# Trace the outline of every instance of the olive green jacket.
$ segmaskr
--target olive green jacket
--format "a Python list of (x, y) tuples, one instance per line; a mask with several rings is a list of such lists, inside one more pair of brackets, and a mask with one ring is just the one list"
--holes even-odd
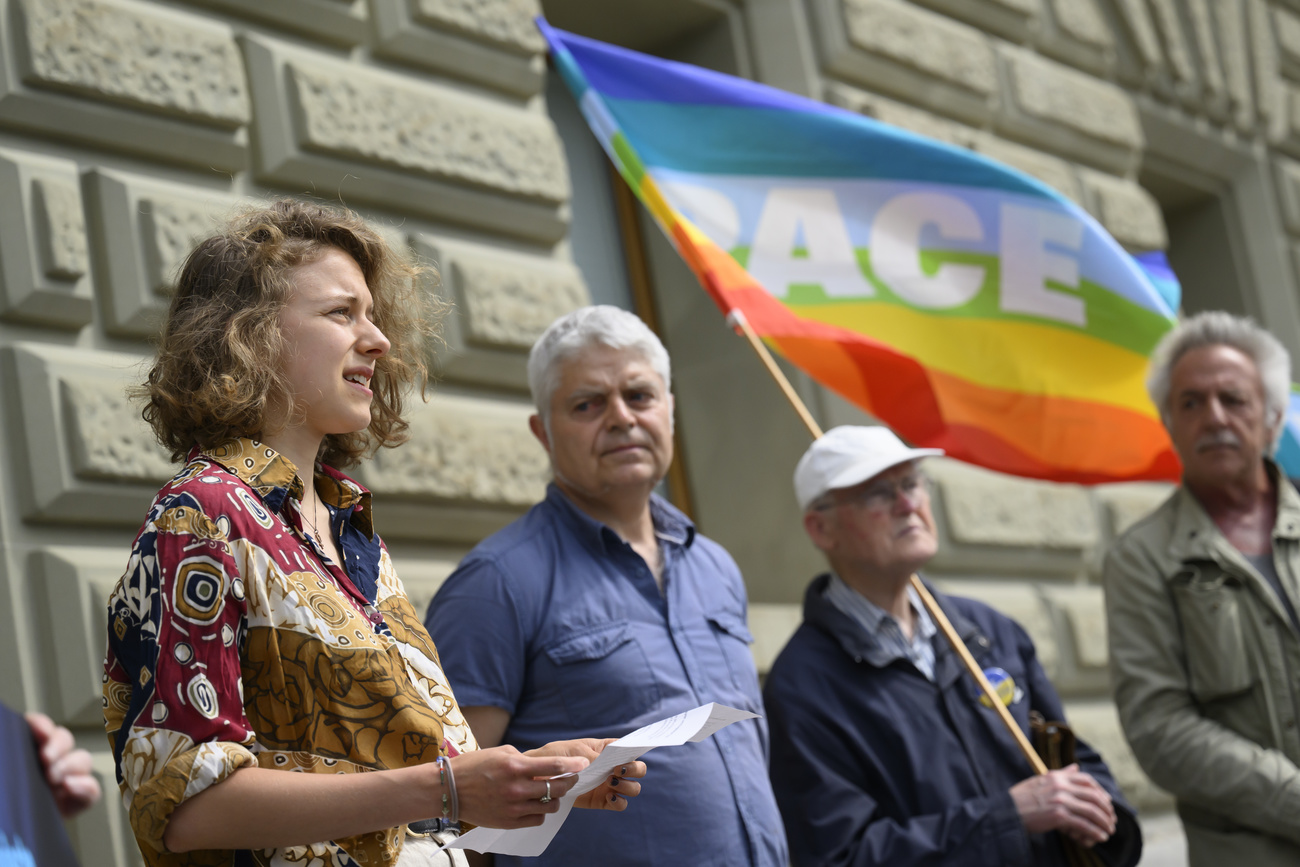
[[(1191, 867), (1236, 863), (1258, 867), (1300, 863), (1300, 638), (1274, 589), (1220, 533), (1194, 497), (1180, 487), (1156, 511), (1126, 532), (1110, 550), (1104, 569), (1111, 670), (1123, 730), (1138, 760), (1152, 780), (1175, 795), (1187, 835)], [(1293, 603), (1300, 610), (1300, 497), (1286, 481), (1281, 483), (1272, 547), (1279, 576)]]

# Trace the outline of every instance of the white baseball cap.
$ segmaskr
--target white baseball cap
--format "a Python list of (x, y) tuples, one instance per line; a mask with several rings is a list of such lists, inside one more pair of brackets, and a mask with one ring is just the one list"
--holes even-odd
[(900, 464), (921, 458), (945, 454), (943, 450), (928, 448), (917, 449), (908, 447), (894, 433), (884, 426), (846, 426), (832, 428), (811, 445), (797, 464), (794, 475), (794, 487), (801, 511), (828, 491), (854, 486)]

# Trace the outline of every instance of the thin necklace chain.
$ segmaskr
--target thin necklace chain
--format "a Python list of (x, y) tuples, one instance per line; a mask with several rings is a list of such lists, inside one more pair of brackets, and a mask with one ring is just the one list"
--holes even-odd
[[(324, 547), (323, 540), (317, 528), (315, 521), (308, 517), (307, 511), (304, 507), (301, 511), (302, 516), (307, 522), (311, 528), (312, 534), (315, 538), (319, 546)], [(318, 497), (313, 497), (313, 507), (311, 511), (316, 512), (315, 503)]]

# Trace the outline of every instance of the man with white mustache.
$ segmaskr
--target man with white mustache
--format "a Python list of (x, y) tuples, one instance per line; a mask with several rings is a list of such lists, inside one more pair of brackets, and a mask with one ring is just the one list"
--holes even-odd
[(1113, 686), (1125, 734), (1141, 765), (1156, 783), (1174, 794), (1186, 833), (1191, 867), (1237, 862), (1255, 866), (1300, 864), (1300, 621), (1300, 496), (1270, 457), (1280, 438), (1290, 395), (1290, 355), (1274, 337), (1251, 321), (1222, 312), (1206, 312), (1186, 320), (1163, 338), (1152, 357), (1147, 387), (1183, 464), (1182, 485), (1156, 511), (1125, 533), (1110, 550), (1104, 569)]
[[(723, 548), (697, 532), (687, 517), (654, 493), (673, 458), (673, 410), (669, 357), (658, 337), (633, 314), (607, 305), (577, 309), (553, 323), (535, 343), (528, 361), (529, 384), (538, 412), (529, 419), (532, 432), (549, 455), (554, 478), (542, 503), (474, 549), (438, 591), (425, 621), (436, 628), (443, 667), (481, 747), (507, 742), (524, 749), (551, 741), (546, 732), (570, 732), (570, 736), (617, 737), (657, 720), (712, 701), (762, 714), (757, 675), (748, 644), (746, 589), (737, 566)], [(786, 842), (766, 771), (767, 724), (761, 718), (731, 725), (704, 741), (654, 753), (653, 779), (618, 822), (589, 821), (575, 810), (536, 865), (584, 864), (607, 858), (627, 867), (674, 864), (786, 867)], [(497, 865), (518, 864), (520, 859), (497, 856)]]

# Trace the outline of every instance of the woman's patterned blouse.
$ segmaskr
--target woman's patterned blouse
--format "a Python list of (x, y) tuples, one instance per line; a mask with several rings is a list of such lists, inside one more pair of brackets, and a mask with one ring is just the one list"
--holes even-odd
[[(109, 644), (104, 675), (104, 713), (122, 794), (137, 841), (150, 867), (298, 864), (325, 867), (393, 865), (401, 846), (401, 828), (311, 845), (252, 852), (214, 851), (167, 853), (162, 836), (176, 806), (246, 765), (310, 773), (356, 773), (434, 761), (445, 737), (461, 751), (477, 748), (439, 663), (437, 651), (407, 597), (382, 544), (369, 547), (378, 560), (375, 598), (367, 599), (304, 531), (298, 504), (304, 489), (292, 463), (262, 443), (237, 439), (206, 453), (195, 450), (185, 468), (160, 491), (134, 544), (128, 566), (109, 602)], [(314, 477), (324, 502), (348, 515), (352, 527), (373, 540), (369, 492), (328, 466)], [(340, 543), (347, 559), (358, 552)]]

